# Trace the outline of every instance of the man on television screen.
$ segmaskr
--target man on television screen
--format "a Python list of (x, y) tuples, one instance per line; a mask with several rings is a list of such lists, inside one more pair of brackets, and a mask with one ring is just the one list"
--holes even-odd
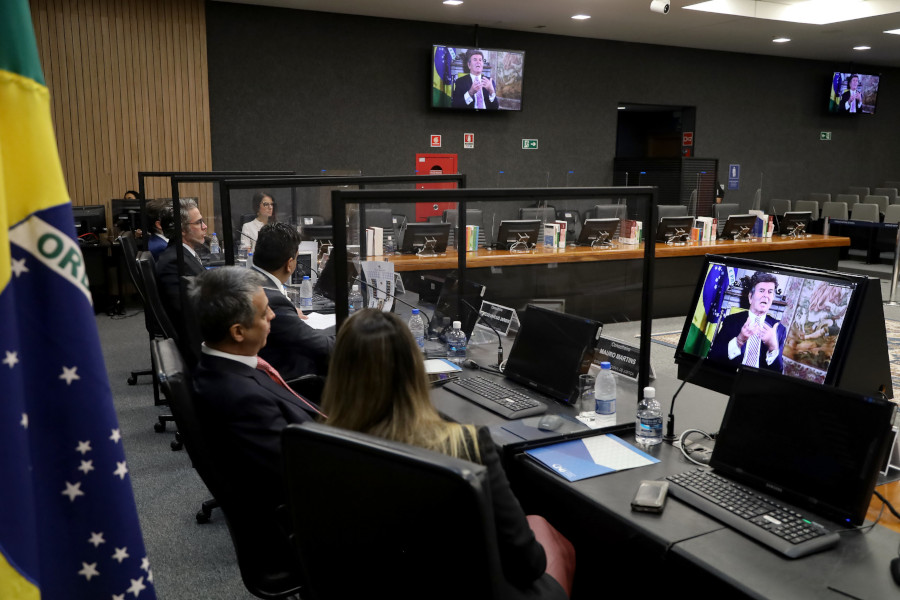
[(721, 328), (713, 341), (709, 354), (710, 359), (737, 365), (747, 365), (779, 372), (783, 371), (782, 353), (787, 331), (781, 323), (767, 313), (774, 299), (777, 282), (776, 277), (768, 273), (756, 272), (750, 278), (747, 295), (749, 302), (749, 311), (732, 314), (725, 318)]
[(484, 62), (484, 56), (482, 50), (472, 49), (467, 54), (467, 75), (462, 75), (457, 78), (453, 89), (451, 105), (455, 108), (463, 108), (487, 110), (499, 110), (499, 101), (492, 80), (483, 74)]
[(859, 89), (859, 76), (855, 74), (851, 74), (848, 80), (848, 88), (841, 96), (841, 108), (844, 112), (851, 113), (859, 113), (862, 109), (862, 95)]

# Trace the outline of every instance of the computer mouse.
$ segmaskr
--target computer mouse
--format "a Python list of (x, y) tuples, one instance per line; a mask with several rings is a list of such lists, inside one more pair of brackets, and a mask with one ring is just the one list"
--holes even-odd
[(900, 585), (900, 556), (891, 560), (890, 565), (890, 569), (891, 575), (894, 581), (898, 585)]
[(559, 429), (563, 423), (563, 419), (559, 415), (553, 414), (547, 414), (541, 418), (538, 424), (538, 429), (544, 431), (555, 431)]

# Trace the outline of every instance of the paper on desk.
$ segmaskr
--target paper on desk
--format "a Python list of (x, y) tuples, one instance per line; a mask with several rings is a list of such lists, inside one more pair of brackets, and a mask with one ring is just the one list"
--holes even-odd
[(432, 374), (445, 373), (458, 372), (462, 370), (460, 366), (446, 359), (429, 359), (424, 361), (426, 374)]
[(323, 314), (314, 312), (304, 315), (307, 316), (305, 323), (314, 329), (322, 330), (327, 329), (336, 325), (336, 314)]
[(612, 472), (649, 465), (660, 461), (612, 434), (600, 435), (527, 450), (526, 454), (571, 482)]

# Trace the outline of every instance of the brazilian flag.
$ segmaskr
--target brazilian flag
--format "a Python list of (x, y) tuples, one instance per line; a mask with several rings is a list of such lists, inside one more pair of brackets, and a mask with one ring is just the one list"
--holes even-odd
[(841, 90), (843, 83), (843, 78), (841, 73), (835, 71), (832, 82), (829, 106), (829, 112), (840, 112), (841, 110), (840, 102), (841, 96)]
[(432, 107), (450, 108), (451, 102), (453, 81), (451, 73), (451, 65), (456, 56), (456, 52), (453, 48), (441, 46), (435, 46), (433, 53), (433, 74)]
[(722, 295), (718, 290), (724, 290), (726, 284), (721, 280), (728, 275), (723, 265), (713, 264), (708, 269), (700, 298), (695, 309), (690, 328), (686, 337), (684, 348), (685, 352), (699, 356), (704, 357), (708, 354), (718, 322), (717, 316), (722, 300)]
[(50, 98), (41, 69), (27, 0), (0, 1), (0, 323), (0, 531), (0, 598), (6, 600), (155, 598), (153, 576), (142, 540), (129, 472), (99, 341), (83, 257), (76, 241), (73, 217), (51, 121)]

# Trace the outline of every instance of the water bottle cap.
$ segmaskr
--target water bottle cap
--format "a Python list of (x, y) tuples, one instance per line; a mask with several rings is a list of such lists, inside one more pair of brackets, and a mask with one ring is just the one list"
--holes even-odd
[(352, 291), (358, 291), (359, 289), (359, 288), (358, 284), (353, 284), (352, 289)]
[(411, 310), (413, 315), (418, 315), (420, 312), (421, 311), (417, 308), (415, 308)]
[(461, 330), (461, 322), (459, 321), (453, 321), (453, 329), (459, 330), (460, 328)]
[(601, 369), (611, 369), (611, 365), (610, 362), (606, 361), (602, 361), (604, 362), (601, 362)]
[(304, 281), (308, 280), (311, 278), (307, 275), (304, 275), (303, 278)]
[(655, 388), (650, 386), (644, 388), (643, 393), (644, 391), (644, 398), (655, 398)]

